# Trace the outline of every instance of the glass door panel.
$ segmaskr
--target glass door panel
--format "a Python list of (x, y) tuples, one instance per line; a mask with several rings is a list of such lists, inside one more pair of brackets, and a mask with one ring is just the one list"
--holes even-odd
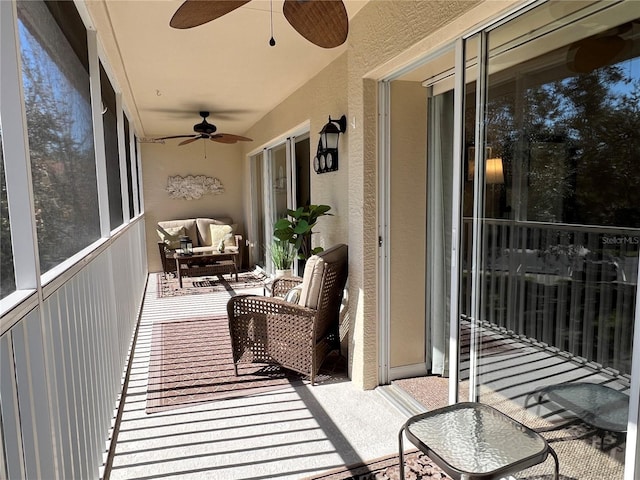
[(309, 169), (309, 137), (307, 133), (297, 137), (290, 137), (278, 144), (268, 148), (250, 158), (251, 170), (251, 203), (252, 207), (251, 236), (251, 246), (252, 264), (260, 267), (268, 272), (272, 271), (271, 259), (268, 255), (273, 235), (273, 224), (279, 219), (287, 216), (287, 209), (294, 209), (303, 202), (309, 202), (310, 190)]
[(288, 207), (288, 195), (290, 180), (288, 173), (287, 150), (287, 143), (269, 149), (269, 157), (270, 176), (271, 180), (270, 184), (271, 206), (271, 225), (273, 225), (277, 220), (286, 216), (286, 211)]
[(264, 186), (264, 154), (261, 152), (256, 155), (251, 157), (250, 161), (251, 167), (251, 192), (250, 190), (252, 208), (251, 212), (252, 220), (251, 225), (250, 256), (250, 264), (258, 266), (264, 269), (267, 267), (266, 260), (265, 215)]
[[(628, 1), (596, 12), (595, 4), (574, 2), (570, 10), (559, 13), (557, 3), (546, 4), (488, 33), (488, 78), (482, 121), (486, 129), (475, 131), (474, 146), (482, 145), (474, 160), (483, 170), (474, 178), (481, 191), (476, 194), (472, 221), (474, 239), (476, 283), (469, 298), (478, 298), (477, 307), (466, 320), (471, 324), (470, 363), (476, 365), (470, 376), (477, 400), (492, 405), (533, 428), (553, 430), (545, 434), (558, 453), (563, 475), (582, 479), (623, 479), (626, 429), (640, 238), (640, 171), (636, 166), (640, 144), (637, 127), (640, 123), (640, 25)], [(577, 419), (572, 426), (564, 425), (568, 418)], [(579, 23), (562, 26), (568, 19)]]

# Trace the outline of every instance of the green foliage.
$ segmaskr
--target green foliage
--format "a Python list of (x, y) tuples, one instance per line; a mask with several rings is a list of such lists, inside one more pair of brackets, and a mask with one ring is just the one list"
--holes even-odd
[(290, 269), (296, 256), (296, 252), (293, 245), (290, 243), (274, 238), (273, 242), (271, 243), (270, 252), (274, 267), (279, 270), (285, 270)]
[(300, 259), (304, 260), (308, 259), (311, 255), (319, 253), (323, 250), (321, 247), (311, 248), (311, 239), (312, 231), (320, 217), (333, 214), (327, 212), (332, 208), (327, 205), (307, 205), (294, 210), (287, 210), (287, 217), (282, 218), (274, 224), (274, 237), (283, 242), (287, 242), (293, 245)]

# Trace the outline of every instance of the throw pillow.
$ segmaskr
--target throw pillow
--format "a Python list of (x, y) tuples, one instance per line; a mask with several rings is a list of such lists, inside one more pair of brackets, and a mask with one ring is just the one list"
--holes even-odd
[(158, 227), (157, 232), (162, 241), (166, 244), (169, 249), (175, 249), (180, 248), (180, 237), (186, 235), (185, 227), (165, 227), (167, 228)]
[(301, 285), (294, 287), (287, 292), (284, 297), (284, 300), (288, 302), (298, 304), (300, 297), (302, 289)]
[(324, 272), (325, 267), (325, 263), (324, 259), (316, 255), (312, 255), (307, 261), (305, 267), (303, 277), (301, 297), (300, 296), (299, 304), (308, 308), (317, 309)]
[(235, 226), (237, 225), (220, 225), (213, 224), (209, 225), (211, 242), (210, 246), (217, 247), (220, 243), (220, 241), (224, 239), (225, 247), (235, 247), (236, 243), (234, 234)]

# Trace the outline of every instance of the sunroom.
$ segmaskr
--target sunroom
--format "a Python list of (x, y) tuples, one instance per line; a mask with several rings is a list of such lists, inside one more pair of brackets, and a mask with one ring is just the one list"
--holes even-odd
[[(259, 48), (263, 57), (302, 40), (282, 18), (282, 3), (254, 0), (213, 23), (178, 32), (168, 24), (181, 1), (99, 2), (10, 1), (0, 2), (1, 249), (2, 257), (0, 312), (1, 478), (95, 478), (103, 475), (124, 394), (146, 297), (162, 269), (155, 226), (164, 219), (231, 216), (244, 237), (242, 269), (273, 271), (266, 253), (274, 222), (289, 209), (309, 203), (331, 205), (333, 215), (320, 219), (313, 244), (325, 248), (342, 242), (349, 246), (349, 277), (340, 333), (350, 389), (376, 392), (408, 416), (402, 405), (421, 405), (427, 410), (468, 400), (487, 404), (542, 432), (577, 410), (563, 393), (576, 386), (581, 400), (612, 392), (623, 394), (622, 419), (613, 427), (579, 417), (577, 425), (547, 433), (559, 455), (561, 474), (567, 478), (637, 478), (639, 470), (640, 349), (638, 270), (640, 238), (640, 20), (635, 1), (345, 1), (350, 20), (347, 42), (333, 51), (307, 45), (314, 67), (304, 71), (306, 58), (275, 58), (269, 67), (237, 66), (232, 71), (220, 59), (236, 48)], [(179, 147), (179, 140), (153, 141), (161, 137), (189, 134), (202, 109), (224, 130), (253, 140), (232, 144), (196, 141)], [(337, 168), (315, 173), (313, 160), (323, 125), (345, 114), (346, 128), (339, 138)], [(166, 188), (168, 177), (212, 177), (224, 184), (224, 193), (189, 200), (170, 198)], [(275, 27), (276, 46), (250, 46), (243, 22), (252, 14)], [(247, 104), (229, 100), (225, 83), (243, 88), (255, 107), (246, 121), (235, 123)], [(169, 62), (195, 46), (202, 61), (215, 63), (212, 71), (195, 62), (189, 70)], [(291, 69), (277, 102), (268, 97), (269, 74)], [(220, 90), (207, 90), (207, 77), (217, 71)], [(294, 478), (290, 472), (266, 471), (273, 477)]]

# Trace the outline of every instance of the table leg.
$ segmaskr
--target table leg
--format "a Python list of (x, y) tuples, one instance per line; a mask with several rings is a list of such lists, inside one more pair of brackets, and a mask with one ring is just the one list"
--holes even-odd
[(399, 436), (399, 476), (400, 480), (404, 480), (405, 479), (404, 470), (404, 463), (403, 440), (403, 435), (405, 427), (406, 426), (403, 426), (400, 431)]
[(176, 272), (178, 279), (179, 283), (179, 287), (182, 288), (183, 286), (183, 284), (181, 272), (181, 266), (178, 260), (176, 260)]
[(549, 445), (549, 452), (552, 456), (554, 460), (555, 464), (554, 476), (555, 480), (559, 480), (560, 476), (559, 471), (559, 460), (555, 451)]

